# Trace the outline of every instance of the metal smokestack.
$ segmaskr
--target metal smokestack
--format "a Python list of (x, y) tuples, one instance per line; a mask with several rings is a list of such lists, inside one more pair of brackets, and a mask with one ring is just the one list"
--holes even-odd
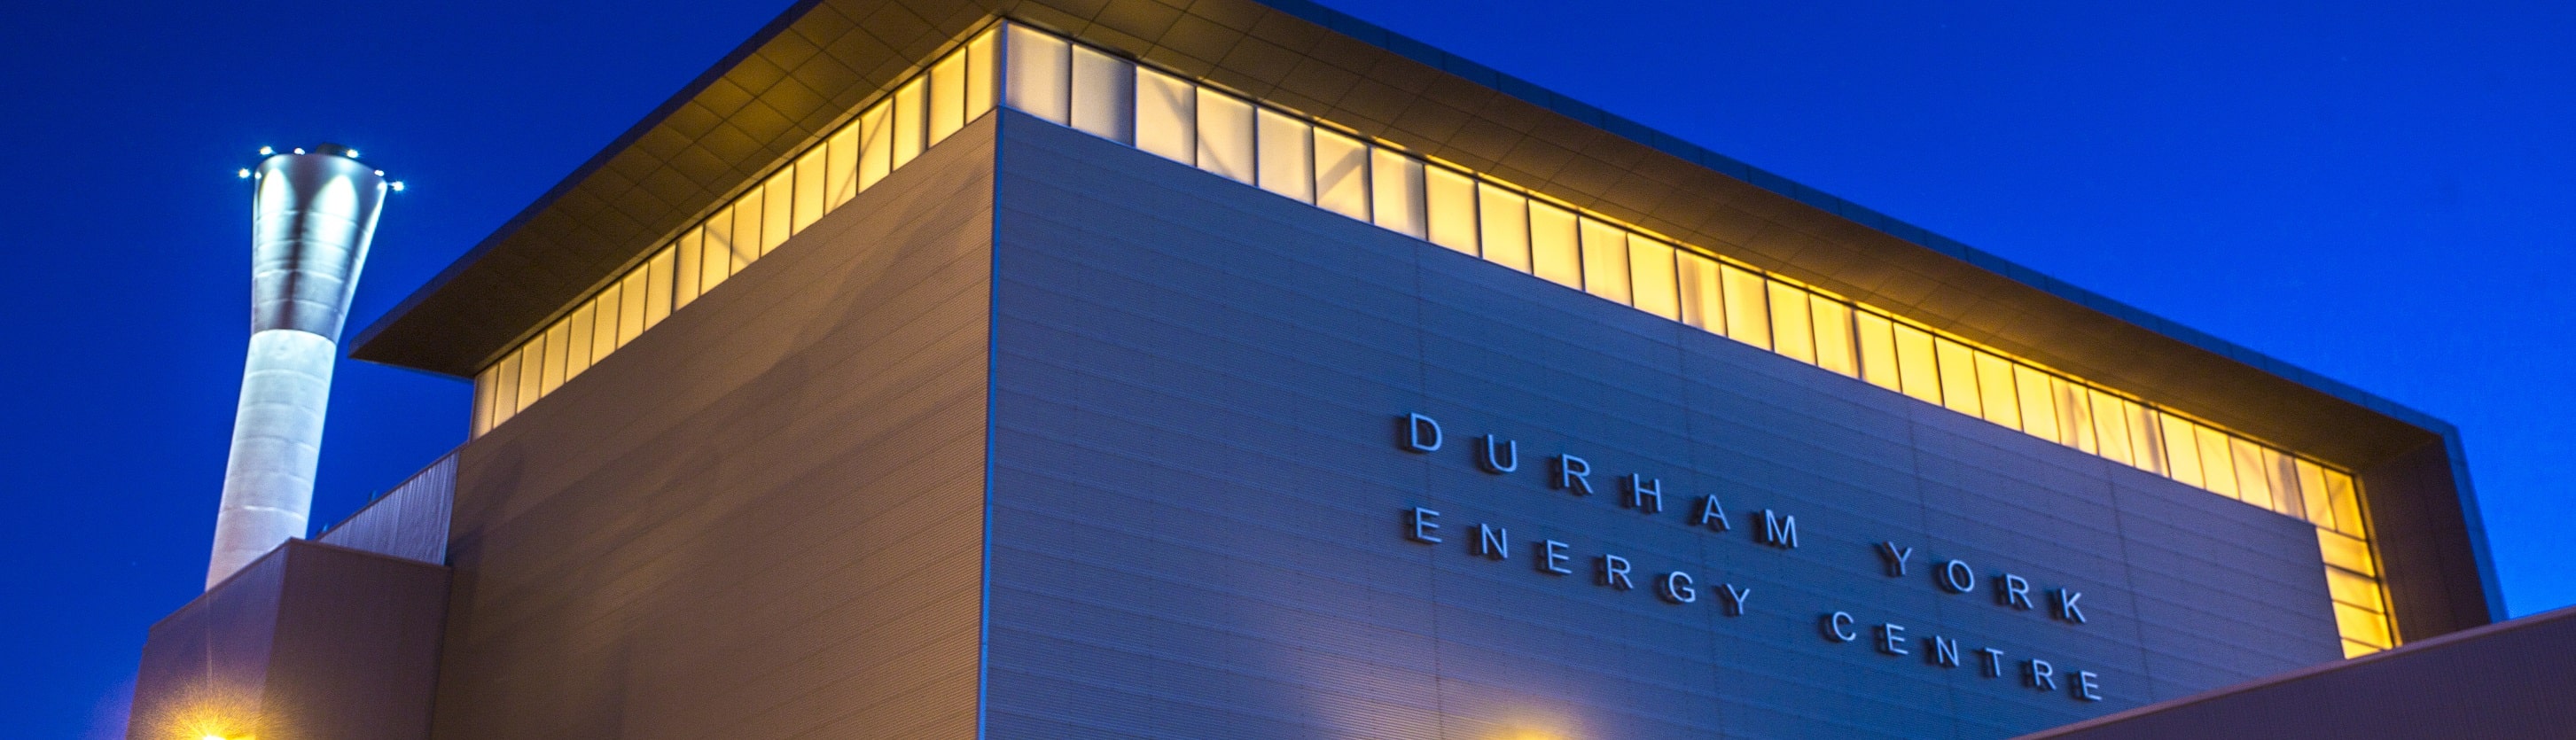
[(325, 143), (312, 151), (274, 152), (263, 148), (264, 158), (247, 174), (254, 178), (252, 334), (224, 482), (207, 585), (209, 589), (285, 541), (305, 535), (337, 344), (388, 186), (381, 172), (357, 160), (355, 151)]

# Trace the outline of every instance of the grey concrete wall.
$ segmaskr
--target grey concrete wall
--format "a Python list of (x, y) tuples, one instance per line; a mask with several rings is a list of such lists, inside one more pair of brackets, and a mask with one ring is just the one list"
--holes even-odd
[(459, 574), (441, 668), (435, 734), (442, 738), (605, 738), (966, 737), (974, 734), (979, 625), (993, 141), (989, 122), (968, 127), (459, 452), (451, 561)]
[[(1011, 113), (1004, 122), (996, 233), (986, 729), (991, 738), (1158, 737), (1994, 737), (2026, 732), (2330, 659), (2339, 655), (2313, 536), (2306, 525), (1128, 149)], [(2101, 703), (2020, 686), (2018, 664), (2000, 678), (1928, 664), (1920, 641), (1903, 658), (1825, 639), (1819, 617), (1836, 610), (1930, 635), (2100, 674)], [(1995, 605), (1988, 582), (2002, 572), (2085, 593), (2082, 626)], [(1591, 557), (1626, 556), (1641, 576), (1680, 568), (1696, 576), (1700, 599), (1684, 605), (1593, 584)], [(1603, 489), (1587, 498), (1549, 488), (1543, 457), (1561, 451), (1586, 457)], [(1610, 476), (1632, 471), (1662, 479), (1668, 510), (1651, 516), (1621, 506)], [(1490, 432), (1519, 440), (1522, 470), (1493, 476), (1470, 462), (1470, 438)], [(1394, 418), (1413, 411), (1440, 419), (1447, 447), (1427, 456), (1397, 449)], [(1763, 508), (1797, 516), (1801, 545), (1787, 551), (1755, 541)], [(1924, 560), (1972, 562), (1981, 588), (1967, 595), (1938, 590)], [(1546, 537), (1567, 543), (1575, 576), (1539, 573), (1531, 546)], [(1442, 545), (1411, 542), (1402, 515), (1414, 507), (1440, 510)], [(1471, 551), (1480, 521), (1509, 529), (1509, 559), (1492, 561)], [(1890, 578), (1870, 546), (1885, 539), (1915, 548), (1910, 575)], [(1694, 528), (1691, 503), (1719, 495), (1734, 530)], [(1744, 616), (1727, 616), (1719, 583), (1753, 590)]]

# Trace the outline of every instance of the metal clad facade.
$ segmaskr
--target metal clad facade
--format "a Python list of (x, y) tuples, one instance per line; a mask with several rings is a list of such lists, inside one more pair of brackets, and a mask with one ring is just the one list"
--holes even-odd
[[(2016, 734), (2339, 657), (2313, 535), (2307, 525), (2195, 490), (1018, 114), (1005, 113), (996, 230), (986, 733), (992, 737), (1704, 736), (1983, 737)], [(1906, 626), (1903, 658), (1824, 638), (1820, 617), (1849, 611), (1862, 632), (1883, 622)], [(1982, 677), (1973, 652), (1955, 669), (1927, 664), (1923, 638), (1937, 635), (2007, 653), (2004, 677)], [(1434, 454), (1398, 450), (1395, 418), (1410, 411), (1438, 417), (1448, 439)], [(1598, 491), (1582, 497), (1549, 487), (1548, 457), (1563, 451), (1587, 459)], [(1521, 469), (1502, 476), (1477, 469), (1469, 449), (1485, 433), (1518, 441)], [(1662, 480), (1664, 512), (1624, 508), (1612, 477), (1633, 472)], [(1679, 606), (1660, 601), (1645, 577), (1677, 569), (1694, 575), (1699, 600)], [(1978, 590), (1952, 595), (1934, 585), (1932, 565), (1953, 557), (1974, 565)], [(1785, 550), (1758, 542), (1765, 508), (1797, 517), (1800, 546)], [(2038, 610), (1999, 607), (1989, 583), (2008, 572), (2029, 580)], [(1441, 511), (1441, 545), (1410, 542), (1403, 514), (1415, 506)], [(1635, 591), (1595, 585), (1596, 558), (1610, 553), (1634, 564)], [(2019, 662), (2037, 656), (2068, 672), (2053, 693), (2023, 687)], [(2047, 589), (2083, 591), (2085, 625), (2049, 619)], [(1891, 578), (1871, 547), (1883, 540), (1914, 548), (1909, 575)], [(1535, 542), (1565, 542), (1573, 575), (1539, 573)], [(2075, 669), (2098, 672), (2105, 702), (2077, 702), (2064, 685)], [(1692, 527), (1697, 497), (1717, 495), (1732, 531)], [(1509, 530), (1507, 559), (1474, 553), (1479, 522)], [(1720, 584), (1752, 589), (1744, 616), (1727, 616)]]
[(971, 127), (826, 218), (459, 453), (452, 559), (458, 577), (440, 667), (436, 738), (966, 737), (974, 734), (978, 656), (993, 152), (990, 123)]

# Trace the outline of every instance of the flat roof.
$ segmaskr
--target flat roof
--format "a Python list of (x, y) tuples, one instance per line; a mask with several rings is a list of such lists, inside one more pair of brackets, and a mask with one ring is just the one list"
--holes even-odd
[(740, 192), (997, 15), (1058, 31), (1594, 210), (2356, 471), (2435, 444), (2447, 455), (2492, 603), (2496, 603), (2457, 431), (2438, 418), (2154, 315), (1306, 0), (803, 0), (785, 12), (355, 338), (352, 358), (470, 377), (682, 229)]

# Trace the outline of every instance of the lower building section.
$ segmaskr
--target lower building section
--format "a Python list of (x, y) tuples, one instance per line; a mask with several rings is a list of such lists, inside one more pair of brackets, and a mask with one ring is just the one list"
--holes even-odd
[(449, 583), (448, 568), (294, 538), (261, 556), (152, 628), (143, 653), (127, 735), (132, 740), (200, 740), (204, 738), (364, 738), (394, 740), (429, 737), (430, 698)]
[(2566, 700), (2576, 683), (2576, 608), (2568, 608), (2432, 638), (2349, 662), (2327, 665), (2183, 698), (2037, 734), (2031, 739), (2090, 740), (2153, 740), (2182, 737), (2224, 740), (2286, 738), (2489, 738), (2506, 739), (2568, 737), (2576, 726), (2576, 705)]

